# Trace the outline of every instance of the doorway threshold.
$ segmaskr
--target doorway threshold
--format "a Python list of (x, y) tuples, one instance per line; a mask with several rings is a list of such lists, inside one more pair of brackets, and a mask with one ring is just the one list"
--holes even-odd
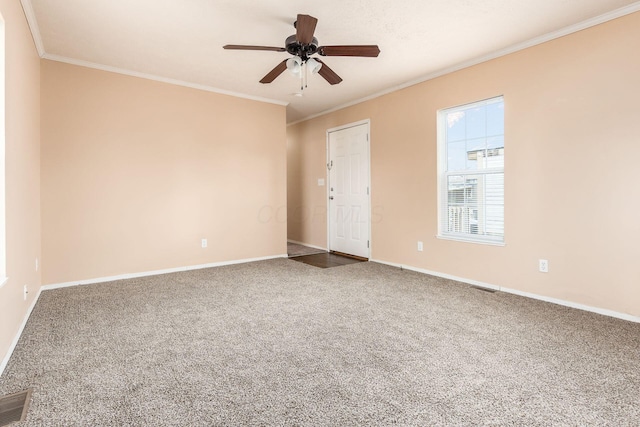
[(319, 268), (330, 268), (359, 263), (368, 261), (367, 259), (361, 258), (354, 258), (350, 256), (345, 256), (335, 253), (319, 253), (321, 254), (316, 254), (293, 257), (289, 259)]

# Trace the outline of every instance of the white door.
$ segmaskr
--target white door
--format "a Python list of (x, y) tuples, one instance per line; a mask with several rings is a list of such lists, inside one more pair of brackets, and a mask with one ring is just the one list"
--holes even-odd
[(370, 219), (369, 198), (369, 125), (365, 124), (329, 132), (329, 213), (330, 217), (329, 226), (329, 250), (369, 258), (369, 223)]

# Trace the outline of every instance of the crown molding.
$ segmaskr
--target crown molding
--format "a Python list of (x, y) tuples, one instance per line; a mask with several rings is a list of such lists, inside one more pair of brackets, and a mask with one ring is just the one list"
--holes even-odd
[[(453, 72), (457, 71), (513, 53), (598, 25), (640, 11), (640, 1), (631, 4), (581, 22), (508, 47), (428, 74), (419, 78), (384, 90), (365, 97), (354, 100), (306, 117), (287, 124), (289, 126), (309, 120), (398, 91)], [(153, 75), (89, 62), (46, 53), (32, 5), (30, 0), (20, 0), (38, 53), (41, 58), (137, 77), (236, 97), (279, 105), (286, 106), (290, 103), (219, 89), (212, 87)]]
[(261, 102), (285, 106), (290, 103), (287, 102), (249, 95), (231, 91), (216, 88), (209, 86), (183, 81), (145, 73), (110, 66), (62, 56), (49, 54), (45, 53), (41, 58), (64, 63), (79, 66), (140, 78), (151, 80), (184, 87), (225, 95)]
[(315, 118), (352, 106), (419, 84), (432, 79), (510, 54), (569, 35), (607, 22), (636, 12), (640, 11), (640, 1), (581, 22), (508, 47), (455, 65), (444, 69), (438, 70), (414, 80), (395, 86), (376, 93), (332, 108), (319, 113), (314, 114), (286, 125), (291, 126)]
[(30, 0), (21, 0), (21, 4), (29, 27), (32, 35), (33, 40), (39, 56), (42, 58), (45, 54), (44, 44), (43, 44), (41, 36), (33, 8)]
[(48, 54), (45, 50), (41, 35), (31, 0), (20, 0), (37, 51), (40, 58), (60, 62), (126, 75), (190, 88), (245, 99), (284, 106), (286, 107), (289, 103), (287, 102), (249, 95), (241, 93), (219, 89), (214, 87), (163, 77), (105, 65), (52, 54)]

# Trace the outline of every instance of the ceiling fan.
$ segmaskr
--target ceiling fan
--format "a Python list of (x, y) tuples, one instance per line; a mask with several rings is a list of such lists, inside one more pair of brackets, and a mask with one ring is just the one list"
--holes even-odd
[(316, 72), (332, 85), (340, 83), (343, 79), (318, 58), (312, 58), (312, 55), (317, 54), (321, 56), (343, 56), (366, 57), (377, 57), (380, 51), (377, 45), (351, 45), (319, 46), (318, 40), (313, 36), (318, 20), (310, 15), (298, 14), (295, 24), (296, 34), (287, 37), (285, 41), (285, 47), (254, 46), (246, 45), (224, 45), (224, 49), (273, 51), (280, 52), (287, 52), (294, 56), (281, 62), (259, 81), (264, 84), (270, 83), (287, 69), (301, 76), (301, 84), (306, 76), (306, 70)]

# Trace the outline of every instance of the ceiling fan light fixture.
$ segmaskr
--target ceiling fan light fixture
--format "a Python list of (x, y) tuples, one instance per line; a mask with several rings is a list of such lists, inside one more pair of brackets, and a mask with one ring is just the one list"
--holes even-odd
[(307, 62), (307, 66), (310, 71), (315, 74), (318, 73), (321, 68), (323, 64), (313, 58), (309, 58)]
[(301, 58), (296, 56), (296, 57), (289, 58), (286, 62), (286, 66), (289, 71), (294, 75), (300, 75), (302, 66), (302, 62)]
[(332, 85), (340, 83), (343, 79), (321, 60), (310, 57), (316, 54), (323, 56), (378, 57), (380, 50), (377, 45), (342, 45), (320, 46), (318, 40), (314, 35), (318, 19), (309, 15), (298, 14), (294, 25), (296, 33), (286, 38), (284, 47), (259, 46), (251, 45), (223, 45), (224, 49), (288, 52), (292, 57), (281, 62), (262, 78), (259, 82), (263, 84), (271, 83), (287, 69), (293, 75), (300, 78), (301, 92), (307, 85), (308, 74), (318, 74)]

